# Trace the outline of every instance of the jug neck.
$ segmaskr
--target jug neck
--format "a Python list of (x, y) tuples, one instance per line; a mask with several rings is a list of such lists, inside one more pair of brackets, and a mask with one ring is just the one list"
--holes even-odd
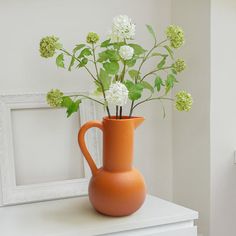
[(128, 171), (132, 169), (133, 155), (134, 136), (134, 132), (135, 128), (139, 126), (145, 119), (142, 117), (122, 117), (122, 119), (115, 119), (115, 117), (107, 118), (109, 117), (104, 117), (103, 122), (103, 168), (108, 171), (117, 172)]

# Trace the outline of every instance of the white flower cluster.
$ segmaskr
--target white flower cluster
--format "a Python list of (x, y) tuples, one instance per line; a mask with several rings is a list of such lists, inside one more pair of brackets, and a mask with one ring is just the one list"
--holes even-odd
[(132, 58), (134, 53), (134, 49), (132, 47), (125, 45), (123, 46), (121, 46), (119, 50), (119, 55), (120, 55), (122, 59), (127, 60), (133, 59)]
[(132, 23), (130, 18), (128, 16), (124, 15), (120, 15), (118, 16), (117, 16), (113, 19), (112, 28), (110, 36), (112, 42), (119, 42), (130, 39), (133, 39), (135, 35), (135, 24)]
[(106, 91), (106, 97), (108, 104), (118, 106), (122, 106), (126, 104), (127, 103), (128, 95), (128, 90), (124, 84), (120, 82), (117, 82), (113, 84), (112, 83), (108, 91)]

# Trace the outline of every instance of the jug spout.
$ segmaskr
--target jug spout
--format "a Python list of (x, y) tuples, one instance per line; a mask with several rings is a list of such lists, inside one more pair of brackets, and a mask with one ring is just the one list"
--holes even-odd
[(142, 124), (144, 120), (144, 118), (142, 117), (133, 117), (134, 125), (135, 129), (136, 128)]

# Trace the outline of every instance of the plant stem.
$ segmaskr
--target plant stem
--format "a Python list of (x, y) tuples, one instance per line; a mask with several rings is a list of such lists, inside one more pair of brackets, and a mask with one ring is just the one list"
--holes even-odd
[[(138, 71), (137, 75), (139, 75), (140, 72), (143, 65), (149, 57), (149, 56), (152, 52), (155, 49), (160, 46), (167, 41), (169, 40), (167, 39), (164, 40), (157, 44), (156, 45), (156, 40), (154, 44), (154, 45), (144, 57), (138, 69)], [(132, 101), (130, 109), (129, 117), (133, 116), (132, 115), (133, 110), (134, 106), (134, 101)], [(137, 83), (137, 77), (135, 77), (135, 83)]]
[(173, 67), (171, 66), (167, 66), (169, 67), (165, 67), (158, 69), (154, 70), (144, 75), (140, 81), (142, 81), (148, 76), (155, 73), (156, 72), (163, 70), (169, 69)]
[(83, 97), (89, 99), (98, 103), (102, 105), (103, 105), (105, 104), (95, 99), (85, 95), (79, 94), (74, 94), (76, 95), (71, 95), (68, 97)]
[(99, 76), (98, 69), (96, 59), (95, 51), (94, 44), (92, 44), (93, 60), (93, 64), (94, 62), (97, 77), (99, 80)]
[(108, 108), (107, 101), (104, 87), (101, 80), (100, 79), (99, 75), (98, 70), (96, 59), (94, 44), (92, 44), (92, 48), (93, 56), (94, 63), (97, 76), (97, 77), (100, 82), (101, 87), (104, 99), (106, 106), (105, 104), (107, 112), (109, 118), (111, 118), (109, 107)]
[[(76, 57), (68, 52), (64, 49), (60, 49), (60, 50), (68, 55), (76, 60), (80, 63), (81, 63), (81, 60), (80, 60)], [(89, 67), (84, 66), (84, 67), (94, 80), (97, 81), (96, 77), (94, 76), (88, 68)]]
[(142, 101), (141, 101), (135, 105), (133, 106), (133, 110), (132, 111), (138, 106), (146, 102), (152, 101), (155, 100), (167, 100), (174, 101), (174, 99), (170, 98), (160, 97), (156, 97), (158, 98), (148, 98)]
[(163, 103), (162, 100), (159, 100), (159, 101), (161, 104), (163, 112), (163, 120), (165, 118), (166, 114), (165, 108)]
[(122, 106), (120, 106), (120, 110), (119, 119), (122, 119)]
[[(123, 81), (125, 76), (126, 66), (126, 62), (124, 59), (123, 64), (124, 66), (120, 76), (120, 80), (122, 84)], [(122, 118), (122, 106), (120, 106), (120, 116), (119, 114), (121, 120)]]
[[(105, 102), (106, 102), (105, 92), (104, 89), (103, 85), (99, 79), (98, 73), (97, 69), (97, 65), (96, 67), (97, 77), (98, 79), (96, 79), (96, 78), (88, 68), (89, 67), (85, 66), (84, 67), (94, 80), (94, 81), (98, 82), (101, 86)], [(67, 51), (65, 49), (61, 49), (59, 50), (65, 53), (69, 56), (73, 58), (79, 62), (80, 64), (81, 62), (82, 61), (78, 59), (78, 58), (71, 54)], [(106, 109), (109, 117), (110, 119), (110, 112), (108, 107), (106, 104)], [(93, 53), (95, 59), (95, 54), (94, 50), (93, 49)], [(96, 64), (96, 60), (94, 59), (94, 63)], [(104, 102), (103, 105), (105, 105)]]
[(127, 62), (123, 61), (123, 66), (124, 64), (123, 69), (120, 76), (120, 81), (123, 82), (125, 75), (126, 67), (126, 63)]
[(118, 119), (119, 107), (120, 106), (116, 106), (116, 119)]
[(145, 55), (140, 65), (138, 70), (138, 74), (139, 74), (143, 65), (149, 57), (149, 56), (153, 51), (155, 49), (168, 40), (166, 39), (161, 42), (157, 44), (155, 43), (153, 47), (151, 48), (147, 54), (148, 55)]
[(134, 105), (134, 101), (132, 101), (131, 104), (131, 106), (129, 114), (129, 119), (132, 115)]

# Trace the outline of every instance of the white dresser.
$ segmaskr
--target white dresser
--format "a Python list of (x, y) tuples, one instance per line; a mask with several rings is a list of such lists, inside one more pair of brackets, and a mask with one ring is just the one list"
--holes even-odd
[(197, 229), (193, 221), (199, 217), (197, 212), (152, 196), (148, 196), (142, 208), (131, 216), (117, 218), (113, 217), (109, 217), (101, 215), (94, 211), (89, 202), (87, 197), (74, 198), (22, 205), (6, 207), (0, 208), (0, 235), (3, 236), (90, 236), (95, 235), (134, 236), (197, 236)]

